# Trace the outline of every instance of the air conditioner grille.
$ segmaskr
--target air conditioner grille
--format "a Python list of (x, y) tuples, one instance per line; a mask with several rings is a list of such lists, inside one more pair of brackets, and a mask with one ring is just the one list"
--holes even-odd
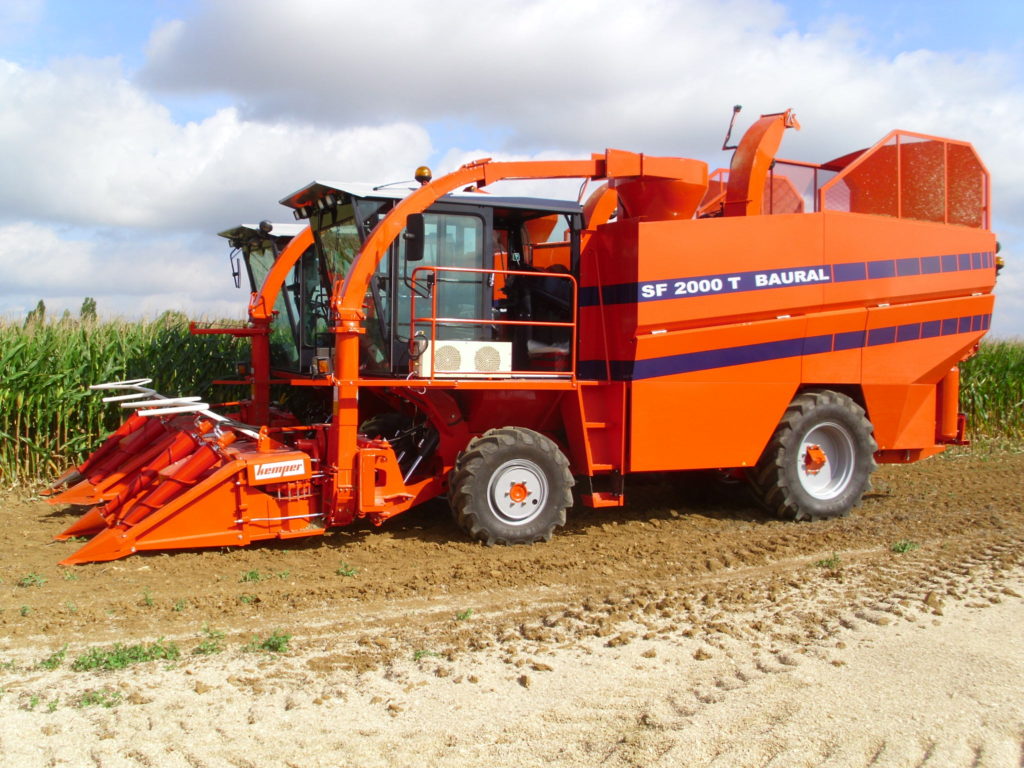
[(431, 376), (456, 377), (466, 374), (477, 374), (485, 376), (499, 376), (512, 372), (512, 343), (503, 341), (448, 340), (434, 344), (426, 342), (422, 353), (415, 359), (415, 375), (427, 377)]
[(476, 352), (474, 358), (475, 370), (482, 372), (494, 372), (499, 370), (501, 362), (498, 350), (492, 346), (482, 346)]
[(436, 371), (445, 372), (460, 371), (462, 357), (460, 352), (455, 346), (448, 344), (441, 344), (436, 349), (434, 357), (434, 366)]

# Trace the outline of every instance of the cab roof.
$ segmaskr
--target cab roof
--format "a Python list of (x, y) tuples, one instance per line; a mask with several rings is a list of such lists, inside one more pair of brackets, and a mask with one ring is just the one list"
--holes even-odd
[[(265, 236), (256, 224), (242, 224), (218, 233), (218, 235), (230, 240), (247, 240), (251, 238)], [(272, 228), (269, 237), (291, 239), (300, 233), (306, 225), (293, 222), (282, 223), (278, 222), (272, 222)]]
[[(320, 200), (332, 195), (339, 202), (349, 198), (389, 200), (401, 200), (417, 189), (416, 185), (397, 184), (378, 186), (362, 183), (315, 181), (279, 201), (284, 205), (294, 209), (296, 218), (307, 218), (310, 210)], [(582, 207), (577, 201), (516, 196), (502, 196), (481, 192), (456, 191), (438, 198), (438, 203), (468, 204), (498, 208), (529, 210), (539, 210), (552, 213), (577, 214), (582, 213)]]

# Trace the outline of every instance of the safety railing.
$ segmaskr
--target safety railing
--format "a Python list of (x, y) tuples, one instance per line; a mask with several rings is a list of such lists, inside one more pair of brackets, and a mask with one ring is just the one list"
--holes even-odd
[(773, 164), (768, 176), (765, 198), (765, 213), (790, 213), (815, 212), (820, 210), (818, 203), (820, 189), (836, 175), (836, 171), (826, 169), (816, 164), (777, 159)]
[[(777, 159), (773, 164), (766, 180), (761, 214), (779, 214), (829, 210), (985, 228), (990, 226), (990, 175), (970, 143), (898, 130), (893, 131), (872, 147), (823, 164)], [(709, 186), (698, 212), (701, 217), (722, 215), (729, 174), (728, 169), (717, 169), (709, 178)]]
[[(572, 274), (557, 272), (429, 266), (419, 266), (410, 274), (410, 353), (413, 377), (432, 379), (573, 378), (576, 366), (576, 318), (578, 285)], [(470, 287), (478, 298), (482, 290), (489, 296), (497, 278), (502, 279), (507, 297), (504, 307), (490, 306), (485, 317), (443, 316), (438, 314), (439, 300), (444, 304), (442, 292), (460, 284)], [(551, 314), (565, 316), (566, 320), (509, 319), (509, 315), (532, 314), (527, 307), (547, 302)], [(468, 338), (453, 338), (466, 333), (444, 333), (450, 329), (478, 329)], [(422, 309), (424, 300), (429, 300), (429, 313), (418, 314), (417, 301)]]
[(818, 193), (820, 209), (871, 214), (933, 222), (987, 228), (990, 220), (990, 181), (988, 172), (969, 143), (902, 131), (893, 131), (875, 145), (848, 163), (837, 175), (822, 186)]
[[(766, 179), (761, 213), (765, 215), (799, 213), (818, 211), (818, 192), (837, 172), (812, 163), (778, 159), (773, 164)], [(728, 185), (729, 169), (720, 168), (710, 174), (708, 190), (697, 213), (704, 217), (721, 215)]]

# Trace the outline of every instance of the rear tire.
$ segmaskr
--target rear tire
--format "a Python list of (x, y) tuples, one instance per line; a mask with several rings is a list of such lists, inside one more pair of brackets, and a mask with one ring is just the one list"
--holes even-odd
[(522, 544), (549, 540), (555, 528), (565, 525), (567, 507), (572, 505), (572, 477), (567, 459), (550, 439), (532, 430), (515, 427), (505, 427), (491, 430), (472, 440), (458, 458), (450, 480), (449, 497), (456, 522), (472, 538), (488, 544)]
[(780, 518), (796, 520), (816, 520), (847, 516), (870, 487), (870, 476), (876, 467), (874, 453), (877, 449), (872, 427), (861, 407), (848, 396), (828, 390), (803, 393), (793, 400), (749, 478), (756, 497), (767, 510)]

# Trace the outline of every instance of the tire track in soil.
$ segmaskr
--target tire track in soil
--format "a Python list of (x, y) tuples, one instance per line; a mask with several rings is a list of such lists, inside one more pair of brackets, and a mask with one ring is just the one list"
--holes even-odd
[[(1024, 525), (1020, 489), (1024, 457), (1011, 453), (995, 459), (967, 456), (881, 470), (876, 490), (850, 518), (809, 525), (781, 523), (733, 501), (712, 500), (699, 486), (652, 483), (638, 487), (625, 511), (576, 510), (566, 531), (546, 546), (489, 550), (460, 540), (437, 511), (411, 514), (402, 524), (377, 533), (357, 528), (326, 539), (229, 551), (150, 556), (66, 571), (53, 564), (70, 546), (39, 544), (66, 523), (62, 513), (37, 502), (0, 504), (0, 659), (14, 665), (0, 672), (0, 710), (20, 706), (54, 685), (76, 694), (97, 686), (94, 677), (33, 669), (38, 661), (70, 639), (69, 659), (82, 644), (163, 636), (189, 649), (204, 624), (228, 631), (228, 645), (278, 626), (295, 632), (294, 655), (273, 661), (257, 675), (219, 672), (223, 660), (187, 657), (186, 668), (256, 699), (291, 690), (285, 709), (338, 698), (355, 678), (377, 692), (363, 703), (372, 716), (398, 722), (423, 681), (449, 688), (476, 674), (522, 688), (551, 674), (554, 661), (631, 658), (653, 664), (669, 659), (707, 660), (683, 689), (657, 692), (621, 712), (623, 727), (615, 736), (591, 735), (593, 752), (608, 765), (670, 765), (678, 752), (677, 733), (774, 681), (799, 676), (808, 665), (842, 662), (842, 647), (866, 632), (939, 622), (949, 609), (988, 607), (1021, 597), (1003, 581), (1024, 567)], [(842, 743), (791, 746), (760, 755), (760, 764), (889, 765), (989, 765), (1009, 752), (1024, 766), (1020, 734), (1011, 742), (941, 740), (916, 744), (854, 738)], [(575, 709), (577, 719), (598, 732), (609, 730), (607, 701)], [(114, 677), (131, 709), (149, 707), (146, 689), (128, 674)], [(742, 764), (743, 752), (721, 743), (702, 765)], [(223, 765), (224, 761), (184, 752), (181, 765)], [(247, 713), (250, 726), (276, 714), (257, 702)], [(140, 747), (127, 764), (144, 765), (160, 755)], [(40, 587), (14, 587), (26, 572), (48, 579)], [(348, 580), (333, 574), (341, 558), (360, 571)], [(918, 548), (899, 556), (888, 549), (897, 540), (916, 541)], [(241, 583), (239, 576), (253, 570), (269, 576), (257, 583)], [(94, 737), (112, 736), (96, 713)], [(814, 566), (834, 553), (840, 558), (836, 568)], [(458, 622), (453, 615), (470, 607), (472, 619)], [(189, 602), (181, 612), (173, 608), (184, 594)], [(681, 505), (679, 498), (693, 492), (694, 502)], [(416, 650), (432, 653), (411, 663)]]
[[(860, 573), (849, 575), (849, 590), (832, 595), (845, 604), (853, 592), (861, 598), (842, 609), (815, 599), (812, 615), (793, 613), (794, 622), (776, 614), (772, 625), (758, 624), (758, 633), (770, 641), (767, 652), (755, 651), (748, 659), (749, 645), (734, 656), (729, 644), (715, 637), (716, 627), (700, 611), (688, 610), (687, 621), (706, 628), (696, 634), (704, 643), (723, 651), (739, 665), (734, 678), (715, 678), (713, 686), (695, 686), (685, 696), (666, 699), (676, 717), (656, 714), (661, 702), (653, 701), (637, 721), (643, 738), (630, 731), (603, 760), (604, 765), (662, 765), (650, 756), (663, 751), (664, 743), (672, 741), (663, 731), (681, 727), (707, 709), (723, 703), (730, 696), (741, 696), (768, 676), (784, 674), (801, 665), (801, 656), (827, 656), (830, 642), (861, 629), (858, 620), (885, 627), (897, 618), (911, 623), (931, 615), (943, 615), (942, 603), (927, 599), (938, 590), (969, 607), (981, 608), (1017, 595), (1002, 585), (1003, 575), (1024, 570), (1023, 538), (1018, 537), (986, 546), (978, 552), (940, 566), (931, 565), (918, 579), (907, 580), (915, 571), (913, 561), (902, 561), (906, 568), (886, 567), (884, 577), (872, 579), (870, 563), (861, 564)], [(942, 742), (921, 747), (920, 757), (912, 754), (917, 747), (881, 741), (871, 750), (856, 744), (822, 746), (758, 755), (753, 763), (748, 749), (727, 747), (708, 762), (686, 762), (690, 765), (724, 766), (745, 765), (840, 765), (844, 766), (907, 765), (1005, 765), (1006, 744), (989, 743), (973, 745), (969, 760), (961, 745)], [(827, 627), (823, 637), (807, 630), (807, 624), (830, 614), (837, 623)], [(979, 755), (987, 749), (1001, 755), (993, 761), (980, 761)], [(771, 642), (785, 642), (790, 648), (779, 651)], [(897, 582), (903, 589), (890, 593), (888, 588)], [(792, 591), (782, 602), (801, 592), (790, 584)], [(737, 634), (749, 642), (752, 636), (742, 631)], [(656, 725), (654, 736), (644, 729)], [(907, 603), (920, 605), (907, 610)], [(681, 764), (665, 760), (664, 765)]]

